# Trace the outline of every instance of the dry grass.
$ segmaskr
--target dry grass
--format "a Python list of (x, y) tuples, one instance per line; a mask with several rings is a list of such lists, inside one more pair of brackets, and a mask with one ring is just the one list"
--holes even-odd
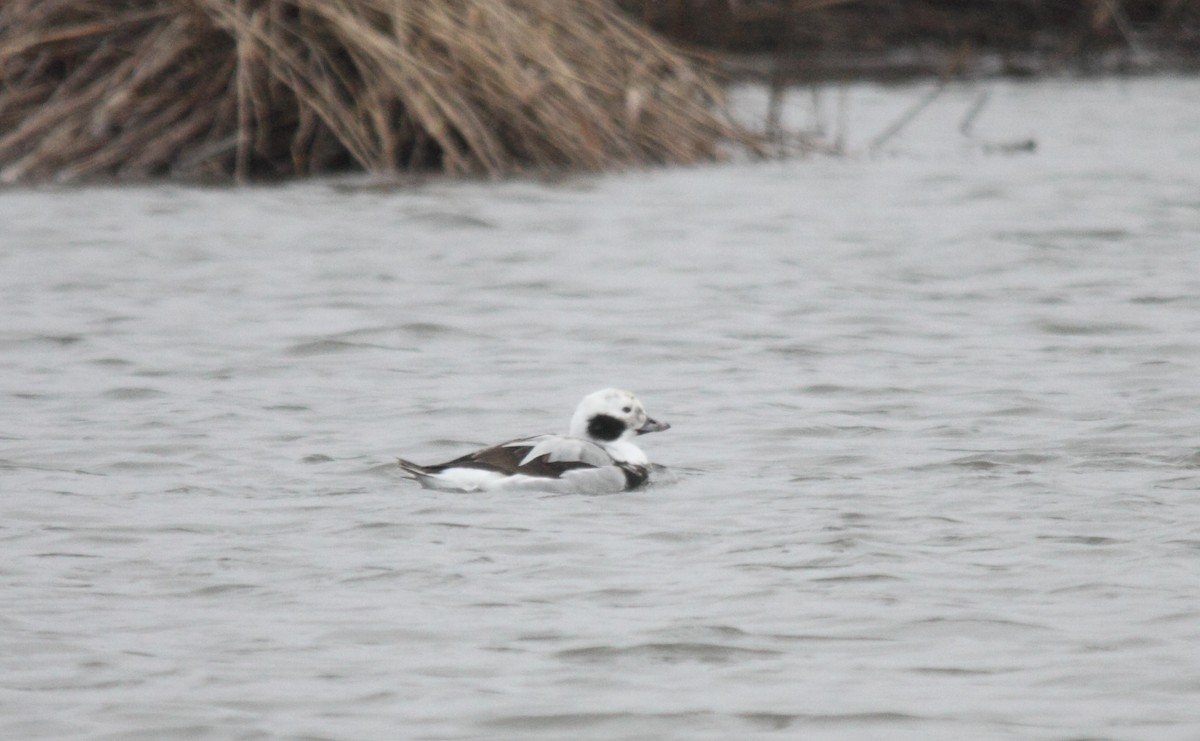
[(682, 55), (602, 0), (125, 0), (3, 0), (0, 4), (0, 180), (7, 182), (58, 179), (175, 177), (217, 179), (301, 175), (355, 167), (375, 172), (439, 169), (447, 173), (501, 175), (533, 168), (608, 168), (660, 162), (691, 163), (718, 157), (729, 143), (757, 148), (756, 138), (731, 123), (723, 111), (719, 87)]

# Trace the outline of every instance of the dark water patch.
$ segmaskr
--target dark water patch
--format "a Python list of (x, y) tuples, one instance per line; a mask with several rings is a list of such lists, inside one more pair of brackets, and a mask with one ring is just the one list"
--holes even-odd
[(1109, 449), (1099, 446), (1093, 446), (1083, 442), (1076, 454), (1080, 457), (1070, 463), (1069, 468), (1073, 470), (1090, 471), (1121, 471), (1162, 469), (1171, 465), (1153, 455), (1139, 451), (1129, 451)]
[[(1142, 622), (1149, 624), (1172, 623), (1182, 623), (1190, 625), (1194, 625), (1200, 617), (1200, 610), (1188, 610), (1184, 611), (1179, 611), (1153, 617)], [(1195, 547), (1200, 548), (1200, 543), (1197, 543)]]
[(893, 432), (889, 429), (876, 426), (864, 425), (827, 425), (820, 425), (790, 427), (782, 428), (774, 431), (779, 437), (821, 437), (854, 438)]
[(50, 286), (50, 290), (56, 292), (92, 292), (105, 290), (111, 286), (107, 283), (97, 281), (75, 280), (54, 283)]
[(362, 343), (351, 342), (335, 339), (319, 339), (298, 343), (290, 346), (284, 350), (286, 354), (299, 357), (305, 357), (358, 352), (363, 350), (386, 349), (381, 346)]
[(161, 444), (141, 445), (137, 446), (134, 450), (139, 453), (168, 457), (173, 456), (179, 456), (197, 452), (198, 448), (193, 444), (189, 444), (181, 442), (174, 444)]
[(1144, 305), (1161, 305), (1177, 303), (1183, 301), (1193, 301), (1197, 297), (1186, 295), (1141, 295), (1129, 299), (1129, 303)]
[[(408, 525), (394, 521), (378, 520), (373, 521), (357, 523), (350, 527), (339, 532), (370, 531), (381, 531), (397, 529), (409, 529)], [(379, 569), (384, 567), (375, 567)]]
[[(436, 438), (429, 441), (428, 445), (432, 447), (438, 447), (450, 449), (457, 449), (461, 448), (470, 449), (475, 449), (483, 447), (488, 444), (478, 440), (472, 440), (448, 438)], [(457, 408), (453, 410), (455, 414), (469, 414), (481, 411), (473, 408)]]
[(965, 524), (965, 520), (942, 515), (922, 515), (918, 517), (902, 518), (902, 521), (915, 520), (926, 522), (954, 524), (956, 525)]
[[(229, 738), (224, 724), (214, 724), (194, 723), (190, 724), (165, 721), (155, 721), (153, 715), (140, 719), (139, 723), (119, 733), (100, 736), (92, 734), (92, 737), (103, 741), (161, 741), (165, 739), (187, 739), (187, 741), (218, 741)], [(327, 741), (325, 738), (310, 741)], [(162, 710), (164, 714), (170, 711)]]
[[(433, 632), (399, 626), (381, 626), (377, 627), (350, 627), (321, 634), (318, 639), (319, 645), (344, 644), (359, 646), (374, 646), (393, 647), (398, 644), (413, 643), (420, 643), (438, 640), (439, 636)], [(393, 691), (384, 689), (372, 693), (381, 698), (394, 697)], [(326, 676), (342, 679), (351, 680), (350, 676), (340, 673), (331, 673)], [(401, 739), (404, 735), (397, 735), (389, 738)], [(359, 701), (365, 701), (367, 697), (362, 697)], [(343, 741), (348, 737), (342, 736)]]
[(733, 568), (741, 570), (754, 571), (762, 570), (767, 571), (786, 571), (824, 570), (841, 563), (841, 559), (830, 557), (822, 557), (798, 562), (782, 563), (778, 562), (764, 563), (749, 562), (734, 564)]
[(177, 375), (178, 371), (176, 370), (152, 368), (148, 369), (143, 369), (135, 371), (131, 375), (141, 378), (156, 378), (167, 377)]
[(1019, 405), (1015, 406), (1005, 407), (988, 412), (992, 416), (1013, 417), (1036, 416), (1046, 413), (1046, 410), (1042, 407), (1031, 405)]
[(750, 637), (752, 634), (745, 630), (732, 625), (718, 624), (712, 625), (700, 625), (684, 629), (673, 629), (658, 631), (661, 633), (666, 633), (677, 635), (681, 633), (696, 634), (707, 636), (716, 636), (726, 640)]
[(894, 575), (879, 573), (870, 573), (866, 574), (842, 575), (836, 576), (822, 577), (811, 579), (815, 583), (865, 583), (880, 582), (903, 581), (903, 579)]
[(1094, 229), (1083, 228), (1077, 229), (1013, 230), (1000, 231), (993, 234), (997, 240), (1018, 242), (1036, 246), (1054, 248), (1072, 246), (1080, 242), (1113, 241), (1123, 241), (1133, 236), (1129, 231), (1122, 229)]
[(402, 333), (423, 339), (428, 339), (446, 336), (469, 336), (471, 333), (447, 324), (431, 322), (410, 322), (396, 326), (396, 329)]
[(189, 471), (194, 470), (191, 465), (182, 463), (163, 461), (143, 461), (125, 460), (114, 462), (105, 467), (110, 470), (120, 472), (146, 472)]
[(635, 537), (640, 540), (647, 540), (668, 543), (700, 542), (712, 540), (713, 536), (712, 532), (696, 531), (672, 530), (663, 530), (637, 534)]
[(482, 292), (496, 292), (501, 293), (510, 292), (526, 292), (532, 295), (544, 293), (556, 293), (561, 287), (549, 281), (541, 280), (518, 280), (516, 281), (508, 281), (482, 287), (478, 289)]
[(409, 215), (409, 220), (422, 224), (442, 229), (477, 230), (490, 230), (498, 228), (497, 224), (485, 219), (467, 214), (445, 211), (416, 211)]
[(835, 384), (829, 384), (814, 384), (801, 387), (798, 391), (803, 394), (820, 395), (827, 395), (844, 393), (856, 391), (856, 389)]
[[(848, 725), (895, 727), (927, 722), (927, 718), (918, 715), (896, 712), (871, 712), (836, 714), (798, 714), (767, 712), (750, 712), (725, 714), (709, 711), (678, 713), (646, 713), (624, 712), (600, 713), (556, 713), (501, 716), (480, 721), (480, 725), (488, 729), (509, 733), (559, 733), (564, 738), (569, 738), (574, 734), (599, 731), (611, 734), (611, 738), (678, 738), (681, 730), (721, 728), (733, 719), (742, 724), (747, 733), (795, 730), (797, 726), (820, 727)], [(738, 733), (730, 728), (728, 738), (736, 738)], [(697, 731), (699, 736), (706, 738), (712, 734)]]
[(792, 714), (770, 713), (763, 712), (759, 713), (742, 713), (737, 716), (756, 730), (775, 731), (785, 730), (796, 721), (797, 716)]
[(822, 459), (822, 465), (828, 467), (836, 472), (836, 478), (849, 479), (861, 478), (854, 473), (856, 468), (870, 463), (874, 460), (871, 456), (863, 455), (843, 454), (841, 455), (833, 455)]
[(956, 677), (983, 676), (1016, 671), (1020, 671), (1020, 668), (993, 669), (983, 669), (959, 667), (913, 667), (906, 669), (908, 671), (921, 674)]
[(1185, 477), (1176, 477), (1160, 480), (1153, 483), (1153, 487), (1157, 489), (1195, 491), (1200, 491), (1200, 479), (1194, 476), (1189, 476)]
[(992, 452), (968, 455), (948, 461), (948, 465), (966, 469), (991, 471), (1002, 468), (1015, 468), (1044, 465), (1058, 460), (1062, 457), (1058, 455), (1027, 452)]
[(481, 726), (513, 732), (561, 731), (567, 739), (574, 732), (589, 728), (627, 725), (631, 727), (642, 727), (647, 721), (663, 723), (673, 727), (691, 717), (710, 717), (709, 713), (649, 714), (619, 712), (621, 713), (556, 713), (532, 715), (516, 715), (502, 716), (482, 721)]
[(800, 484), (815, 483), (834, 481), (855, 480), (860, 477), (839, 473), (806, 473), (792, 476), (788, 478), (788, 483)]
[(228, 583), (224, 584), (211, 585), (190, 591), (180, 596), (201, 597), (222, 596), (234, 593), (242, 593), (255, 591), (261, 589), (259, 585), (244, 583)]
[(897, 712), (863, 712), (861, 713), (829, 714), (799, 714), (794, 716), (793, 723), (799, 724), (827, 726), (832, 725), (884, 725), (889, 727), (902, 724), (924, 722), (929, 720), (922, 716)]
[(276, 405), (263, 406), (262, 409), (266, 411), (303, 412), (307, 411), (311, 411), (311, 407), (306, 405), (296, 404), (280, 404)]
[(310, 454), (305, 456), (301, 460), (301, 462), (307, 464), (321, 464), (333, 462), (335, 459), (327, 455), (321, 454)]
[(351, 341), (357, 338), (375, 337), (394, 338), (398, 335), (408, 339), (433, 339), (445, 337), (470, 337), (475, 335), (468, 331), (449, 324), (431, 321), (411, 321), (392, 325), (373, 326), (337, 334), (327, 339), (338, 339), (346, 341)]
[[(373, 573), (351, 576), (338, 580), (339, 584), (350, 584), (392, 581), (405, 578), (410, 576), (410, 572), (397, 569), (384, 569), (376, 567)], [(394, 529), (398, 532), (406, 529), (394, 525)]]
[(1114, 599), (1130, 598), (1134, 593), (1150, 594), (1155, 590), (1149, 587), (1139, 587), (1122, 583), (1112, 583), (1088, 581), (1082, 583), (1051, 589), (1046, 592), (1052, 595), (1083, 595), (1091, 599), (1101, 598)]
[(939, 467), (942, 465), (949, 465), (970, 470), (989, 471), (1003, 467), (1003, 464), (992, 460), (984, 455), (973, 455), (954, 459), (945, 464), (938, 464), (934, 467)]
[[(373, 490), (363, 487), (357, 487), (345, 486), (347, 487), (322, 488), (314, 492), (315, 496), (331, 498), (349, 497), (363, 494)], [(319, 511), (323, 509), (326, 505), (317, 505), (307, 509)]]
[(1039, 540), (1077, 545), (1102, 546), (1118, 545), (1127, 543), (1131, 541), (1102, 536), (1064, 535), (1066, 536), (1054, 535), (1039, 535), (1035, 537)]
[(52, 398), (49, 394), (38, 392), (14, 392), (9, 395), (13, 398), (34, 401)]
[[(0, 470), (7, 470), (14, 471), (23, 470), (64, 473), (85, 476), (105, 477), (106, 474), (65, 466), (57, 466), (22, 462), (0, 459)], [(53, 493), (65, 496), (77, 496), (77, 492), (61, 491), (54, 491)], [(3, 438), (16, 440), (21, 438)]]
[(590, 601), (612, 604), (627, 604), (642, 597), (646, 594), (644, 590), (619, 587), (611, 587), (588, 591), (581, 596)]
[(473, 524), (445, 521), (429, 522), (428, 526), (455, 529), (469, 529), (475, 526)]
[(915, 620), (897, 627), (898, 632), (912, 635), (957, 636), (961, 635), (985, 638), (1001, 636), (1021, 636), (1031, 630), (1040, 632), (1053, 630), (1052, 627), (1036, 623), (998, 618), (966, 617), (962, 618), (937, 616)]
[(146, 387), (119, 387), (104, 392), (103, 397), (116, 400), (139, 400), (155, 398), (165, 396), (165, 393), (157, 389)]
[(1144, 333), (1148, 331), (1146, 327), (1131, 324), (1116, 322), (1077, 322), (1055, 321), (1038, 321), (1034, 326), (1040, 331), (1047, 334), (1063, 336), (1101, 336), (1127, 334)]
[(1188, 469), (1200, 469), (1200, 449), (1192, 452), (1176, 456), (1171, 456), (1166, 458), (1166, 462), (1178, 467)]
[(545, 631), (538, 631), (520, 634), (517, 638), (518, 641), (529, 642), (556, 642), (568, 639), (567, 635), (558, 631), (549, 630)]
[(597, 646), (559, 651), (555, 655), (563, 659), (588, 663), (602, 663), (629, 659), (662, 663), (688, 663), (721, 664), (750, 659), (763, 659), (782, 655), (778, 650), (744, 648), (720, 644), (697, 642), (666, 642), (662, 643), (649, 643), (626, 647)]
[(85, 341), (84, 336), (73, 334), (45, 334), (23, 335), (9, 333), (7, 336), (0, 337), (0, 347), (8, 347), (15, 348), (31, 346), (56, 347), (60, 348), (74, 346)]

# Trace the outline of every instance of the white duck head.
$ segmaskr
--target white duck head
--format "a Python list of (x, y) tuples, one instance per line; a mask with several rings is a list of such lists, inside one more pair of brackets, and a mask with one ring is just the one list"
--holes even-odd
[(648, 416), (641, 402), (632, 392), (609, 388), (591, 393), (582, 400), (575, 411), (570, 423), (569, 436), (591, 440), (605, 447), (616, 460), (641, 465), (649, 463), (647, 457), (632, 441), (637, 435), (670, 429), (670, 424), (655, 420)]

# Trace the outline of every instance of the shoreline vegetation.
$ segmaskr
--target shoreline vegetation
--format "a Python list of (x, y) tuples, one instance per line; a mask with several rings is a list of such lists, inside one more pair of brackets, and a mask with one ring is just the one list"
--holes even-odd
[(526, 171), (611, 169), (655, 163), (695, 163), (717, 159), (728, 146), (757, 149), (757, 138), (730, 120), (721, 102), (722, 88), (684, 54), (606, 0), (126, 0), (119, 5), (75, 0), (6, 0), (0, 8), (0, 182), (175, 178), (213, 181), (263, 179), (353, 170), (383, 173), (438, 171), (451, 175), (502, 176)]
[(706, 162), (740, 151), (767, 155), (771, 132), (752, 132), (734, 122), (723, 104), (721, 77), (760, 79), (774, 86), (819, 79), (908, 75), (1031, 74), (1069, 70), (1131, 71), (1164, 67), (1195, 68), (1200, 51), (1200, 0), (977, 0), (973, 2), (918, 0), (462, 0), (125, 0), (114, 4), (81, 0), (6, 0), (0, 4), (0, 183), (170, 179), (240, 182), (351, 171), (487, 176)]
[(673, 42), (706, 50), (724, 59), (728, 74), (752, 79), (770, 76), (794, 83), (864, 78), (885, 80), (953, 75), (1027, 77), (1051, 74), (1123, 74), (1166, 70), (1200, 72), (1200, 0), (903, 0), (618, 0), (624, 9)]

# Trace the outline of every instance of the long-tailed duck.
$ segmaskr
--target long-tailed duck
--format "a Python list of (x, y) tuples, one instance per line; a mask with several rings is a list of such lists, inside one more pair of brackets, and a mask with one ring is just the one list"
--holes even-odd
[(649, 462), (645, 453), (632, 441), (637, 435), (669, 429), (670, 425), (650, 418), (635, 395), (627, 391), (609, 388), (597, 391), (585, 397), (574, 412), (567, 436), (547, 434), (518, 439), (480, 450), (441, 464), (424, 466), (398, 458), (403, 471), (427, 488), (456, 491), (528, 490), (568, 493), (603, 493), (634, 489), (645, 484), (649, 476)]

